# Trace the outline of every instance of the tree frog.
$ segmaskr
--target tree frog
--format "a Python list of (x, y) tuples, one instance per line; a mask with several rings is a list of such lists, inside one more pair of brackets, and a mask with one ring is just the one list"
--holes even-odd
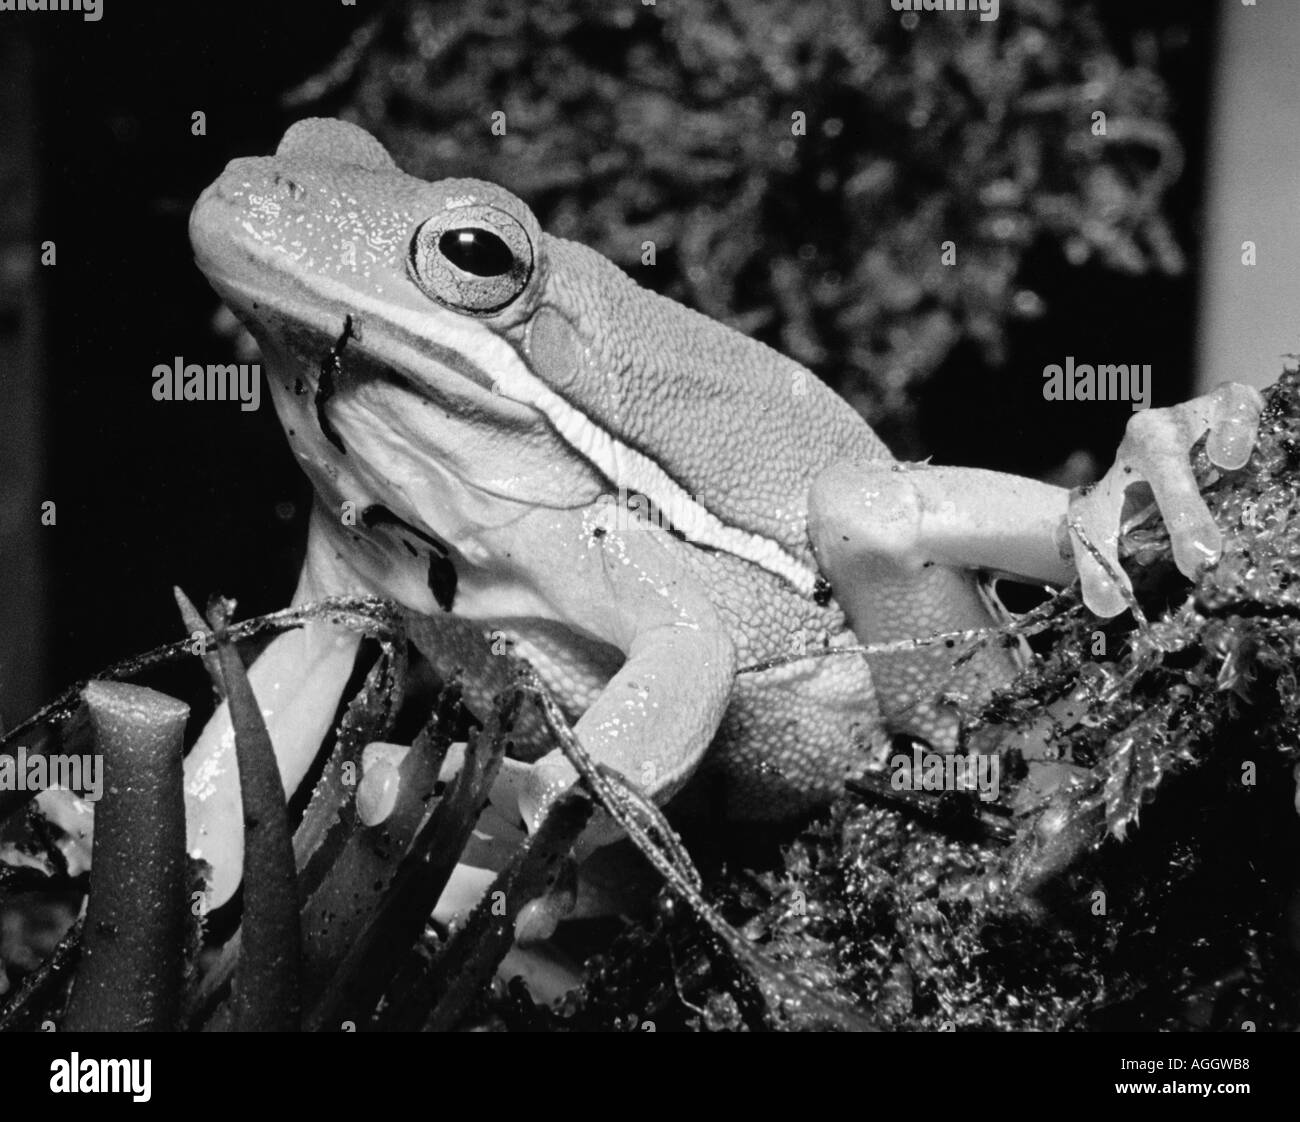
[[(1207, 433), (1210, 458), (1226, 470), (1243, 465), (1252, 447), (1261, 399), (1236, 385), (1178, 407), (1135, 414), (1111, 472), (1087, 496), (995, 472), (899, 464), (858, 414), (805, 369), (766, 346), (640, 286), (592, 249), (545, 234), (526, 205), (500, 186), (464, 178), (427, 182), (403, 173), (377, 139), (348, 122), (313, 118), (291, 126), (272, 157), (235, 159), (194, 205), (189, 228), (198, 266), (260, 344), (275, 410), (316, 495), (296, 603), (334, 594), (384, 595), (419, 613), (454, 613), (513, 646), (554, 692), (586, 750), (662, 803), (678, 795), (718, 819), (778, 820), (802, 814), (833, 797), (895, 728), (950, 739), (954, 717), (935, 694), (980, 691), (1011, 674), (1010, 655), (999, 647), (954, 671), (954, 646), (869, 658), (835, 650), (989, 625), (976, 573), (991, 569), (1058, 584), (1080, 577), (1087, 605), (1104, 617), (1126, 606), (1116, 549), (1125, 489), (1146, 481), (1171, 529), (1178, 564), (1189, 575), (1218, 556), (1219, 536), (1195, 486), (1187, 453)], [(288, 791), (302, 782), (351, 671), (358, 639), (315, 623), (275, 639), (250, 668)], [(223, 903), (239, 885), (242, 839), (238, 778), (225, 709), (214, 717), (185, 763), (189, 846), (213, 865), (212, 903)], [(576, 774), (555, 751), (526, 766), (517, 789), (519, 814), (530, 827)]]

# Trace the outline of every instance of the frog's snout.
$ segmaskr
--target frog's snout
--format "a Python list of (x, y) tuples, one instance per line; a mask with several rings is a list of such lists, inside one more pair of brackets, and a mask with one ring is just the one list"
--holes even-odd
[(270, 156), (233, 159), (217, 179), (202, 192), (191, 210), (188, 229), (192, 248), (199, 266), (212, 281), (241, 275), (239, 264), (244, 255), (240, 247), (261, 239), (250, 231), (250, 221), (264, 232), (276, 228), (282, 217), (304, 194), (304, 187), (278, 167)]

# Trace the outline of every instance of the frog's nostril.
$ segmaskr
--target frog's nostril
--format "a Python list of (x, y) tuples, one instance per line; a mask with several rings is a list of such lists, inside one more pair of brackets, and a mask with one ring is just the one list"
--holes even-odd
[(296, 200), (301, 198), (304, 193), (304, 188), (295, 180), (290, 177), (276, 172), (274, 182), (279, 194), (283, 197)]

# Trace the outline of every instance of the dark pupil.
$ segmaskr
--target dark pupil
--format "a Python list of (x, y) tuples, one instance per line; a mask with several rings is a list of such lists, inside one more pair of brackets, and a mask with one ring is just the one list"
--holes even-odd
[(505, 242), (495, 234), (478, 228), (462, 228), (445, 231), (439, 239), (439, 248), (446, 259), (464, 271), (480, 277), (495, 277), (508, 273), (513, 265), (513, 256)]

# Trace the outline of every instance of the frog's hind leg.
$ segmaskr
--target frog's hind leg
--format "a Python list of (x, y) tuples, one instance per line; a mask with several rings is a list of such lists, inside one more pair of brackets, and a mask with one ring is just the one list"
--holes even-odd
[[(829, 467), (814, 483), (809, 502), (809, 531), (820, 566), (857, 637), (864, 643), (888, 643), (993, 627), (998, 622), (982, 589), (977, 570), (1004, 572), (1048, 583), (1066, 583), (1074, 576), (1070, 561), (1063, 557), (1056, 538), (1068, 506), (1069, 492), (1046, 484), (989, 471), (877, 462), (842, 463)], [(943, 748), (955, 742), (957, 711), (937, 699), (942, 693), (978, 700), (1013, 676), (1017, 663), (1014, 651), (995, 642), (979, 644), (970, 659), (956, 664), (973, 643), (953, 640), (902, 652), (868, 657), (881, 714), (892, 731), (914, 733)]]

